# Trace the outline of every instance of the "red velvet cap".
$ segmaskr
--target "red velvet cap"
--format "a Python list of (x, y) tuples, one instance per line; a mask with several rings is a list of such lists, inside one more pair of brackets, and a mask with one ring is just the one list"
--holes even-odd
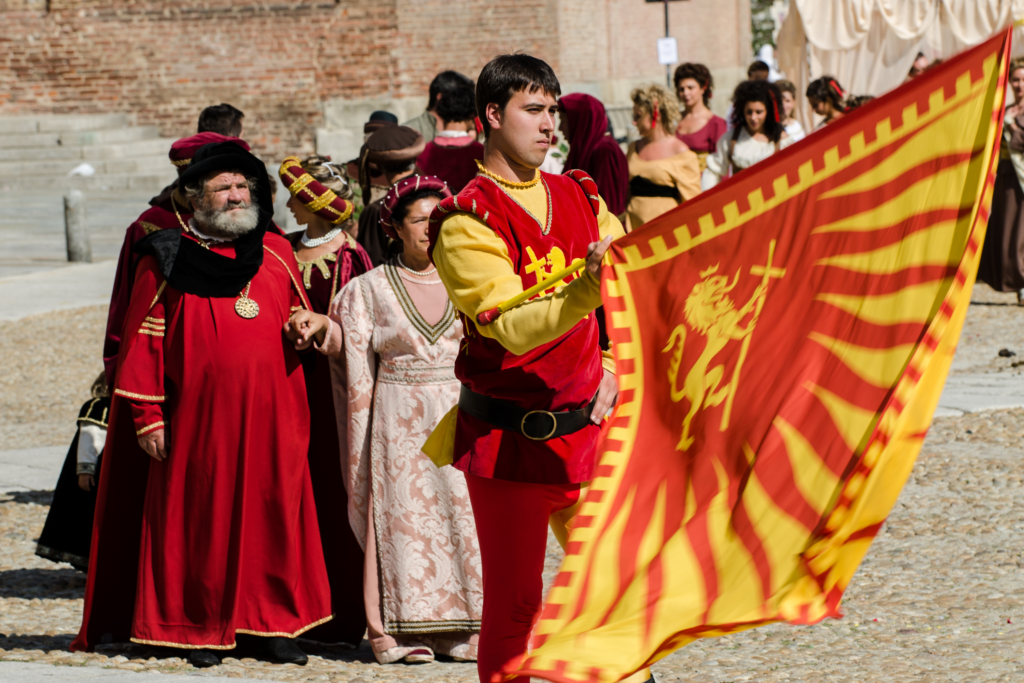
[(413, 175), (398, 181), (390, 188), (385, 196), (381, 201), (380, 218), (382, 227), (386, 234), (393, 239), (399, 239), (395, 228), (392, 222), (392, 216), (396, 207), (401, 199), (420, 190), (432, 190), (438, 192), (444, 199), (452, 196), (451, 192), (444, 181), (435, 176), (422, 175)]
[(315, 179), (301, 165), (300, 158), (292, 156), (285, 159), (280, 166), (279, 175), (283, 183), (291, 194), (301, 201), (310, 211), (334, 224), (340, 224), (351, 218), (355, 204), (337, 196), (334, 192)]
[(250, 151), (249, 145), (241, 139), (227, 136), (212, 132), (204, 132), (177, 140), (172, 144), (168, 155), (172, 164), (177, 168), (179, 175), (188, 167), (196, 151), (201, 147), (207, 144), (223, 142), (233, 142), (241, 146), (246, 150)]

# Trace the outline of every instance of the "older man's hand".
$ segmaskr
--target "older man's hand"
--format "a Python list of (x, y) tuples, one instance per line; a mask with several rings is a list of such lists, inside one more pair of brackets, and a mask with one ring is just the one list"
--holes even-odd
[(168, 452), (165, 440), (165, 429), (156, 429), (139, 437), (138, 440), (140, 446), (145, 452), (158, 461), (164, 461), (168, 456)]

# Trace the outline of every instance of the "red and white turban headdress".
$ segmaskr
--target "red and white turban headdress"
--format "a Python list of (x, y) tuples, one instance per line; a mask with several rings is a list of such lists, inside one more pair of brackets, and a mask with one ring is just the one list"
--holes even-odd
[(298, 199), (313, 213), (327, 220), (333, 224), (341, 224), (350, 218), (354, 209), (354, 204), (338, 196), (331, 190), (318, 181), (303, 168), (298, 157), (291, 156), (285, 159), (280, 166), (279, 174), (282, 182), (289, 192)]

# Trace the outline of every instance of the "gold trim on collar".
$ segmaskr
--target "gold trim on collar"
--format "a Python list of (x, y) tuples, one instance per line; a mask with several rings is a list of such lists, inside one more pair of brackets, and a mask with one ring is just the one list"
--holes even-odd
[(535, 176), (532, 180), (524, 182), (509, 181), (486, 169), (481, 162), (477, 160), (476, 162), (479, 173), (499, 184), (512, 189), (527, 189), (532, 187), (541, 181), (540, 169), (535, 169)]

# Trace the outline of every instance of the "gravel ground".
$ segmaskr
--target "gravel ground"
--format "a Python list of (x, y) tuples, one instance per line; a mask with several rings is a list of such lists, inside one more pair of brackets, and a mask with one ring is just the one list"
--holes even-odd
[(13, 322), (0, 321), (0, 442), (2, 451), (47, 446), (68, 446), (75, 433), (75, 420), (82, 405), (90, 397), (89, 390), (99, 373), (103, 371), (102, 358), (102, 345), (107, 316), (107, 305), (32, 317)]
[[(737, 681), (902, 681), (975, 683), (1024, 680), (1024, 540), (1024, 468), (1024, 410), (1007, 410), (936, 419), (908, 484), (844, 598), (845, 618), (810, 627), (772, 626), (692, 644), (654, 666), (659, 681), (718, 683)], [(94, 654), (72, 654), (66, 650), (80, 622), (84, 576), (67, 567), (36, 558), (32, 553), (48, 508), (49, 492), (0, 495), (0, 673), (5, 660), (275, 680), (354, 682), (476, 681), (473, 664), (376, 665), (366, 643), (358, 650), (324, 647), (304, 640), (301, 645), (313, 655), (307, 668), (266, 664), (249, 658), (225, 660), (220, 666), (198, 672), (168, 650), (141, 646), (103, 646)], [(99, 367), (96, 335), (101, 334), (106, 313), (101, 308), (78, 311), (31, 326), (20, 323), (0, 325), (1, 436), (23, 447), (67, 443), (68, 426)], [(953, 372), (1019, 372), (1024, 366), (1012, 366), (1024, 353), (1024, 310), (1015, 306), (1013, 295), (999, 295), (978, 287)], [(61, 334), (61, 373), (35, 370), (49, 359), (58, 359), (57, 334)], [(550, 543), (546, 576), (549, 582), (558, 566), (560, 551)], [(1015, 350), (1021, 356), (1000, 358), (1000, 348)], [(27, 437), (41, 428), (45, 442)], [(69, 349), (68, 333), (79, 343)], [(23, 350), (33, 338), (32, 355)]]

